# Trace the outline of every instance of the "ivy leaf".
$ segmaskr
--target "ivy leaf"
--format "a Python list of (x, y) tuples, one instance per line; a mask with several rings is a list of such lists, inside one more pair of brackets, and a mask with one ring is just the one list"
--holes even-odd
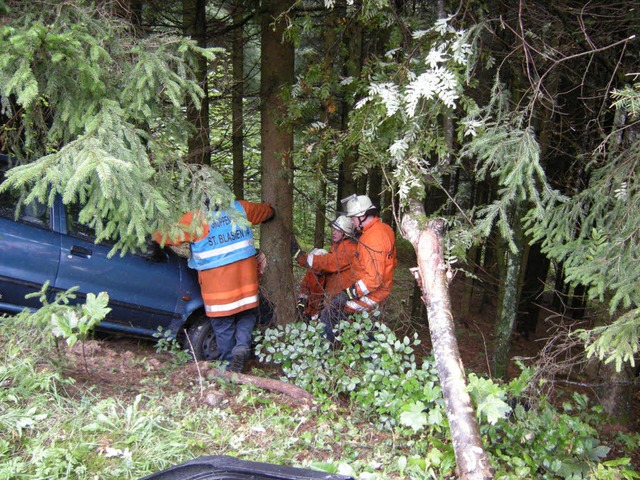
[(416, 432), (423, 429), (428, 424), (427, 420), (427, 416), (424, 411), (426, 406), (422, 402), (418, 401), (405, 405), (403, 408), (403, 412), (400, 416), (400, 421), (402, 424), (411, 428)]
[(481, 378), (474, 374), (470, 374), (468, 388), (469, 392), (475, 400), (477, 405), (477, 415), (485, 417), (490, 424), (495, 424), (499, 419), (504, 418), (511, 411), (511, 407), (504, 401), (505, 393), (501, 386), (488, 379)]
[(83, 307), (83, 311), (88, 317), (92, 319), (92, 325), (102, 320), (112, 310), (107, 305), (109, 301), (108, 293), (103, 291), (98, 294), (98, 296), (90, 292), (86, 297), (86, 301)]
[(506, 416), (511, 410), (510, 406), (500, 398), (494, 396), (490, 396), (478, 403), (478, 414), (482, 414), (486, 416), (487, 420), (490, 424), (495, 424), (499, 420), (506, 417)]

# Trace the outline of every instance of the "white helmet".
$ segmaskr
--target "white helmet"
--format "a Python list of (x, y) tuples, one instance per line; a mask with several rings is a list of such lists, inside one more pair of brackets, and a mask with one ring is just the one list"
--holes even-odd
[(331, 223), (331, 227), (339, 230), (348, 235), (353, 235), (354, 225), (350, 218), (344, 215), (342, 215), (338, 217), (337, 216), (336, 220)]
[(371, 209), (375, 208), (372, 203), (369, 197), (365, 195), (355, 195), (355, 194), (342, 200), (343, 205), (346, 201), (346, 214), (348, 217), (361, 216), (366, 214)]

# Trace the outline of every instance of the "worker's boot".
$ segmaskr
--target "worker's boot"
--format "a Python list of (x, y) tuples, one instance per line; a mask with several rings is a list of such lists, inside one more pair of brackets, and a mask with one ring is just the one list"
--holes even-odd
[(248, 358), (248, 353), (238, 353), (240, 354), (233, 355), (230, 363), (227, 367), (227, 371), (239, 373), (242, 373), (245, 367), (246, 362)]

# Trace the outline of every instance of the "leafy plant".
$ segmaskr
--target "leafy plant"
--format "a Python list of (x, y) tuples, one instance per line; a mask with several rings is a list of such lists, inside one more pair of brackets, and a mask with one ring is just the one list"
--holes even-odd
[(152, 336), (157, 339), (156, 348), (156, 353), (161, 353), (165, 352), (171, 354), (177, 365), (185, 365), (193, 358), (188, 349), (184, 349), (174, 334), (170, 329), (165, 330), (160, 326), (159, 326), (156, 333)]
[(29, 331), (33, 334), (32, 340), (34, 348), (38, 348), (43, 352), (47, 351), (59, 339), (64, 339), (69, 347), (73, 346), (78, 340), (84, 341), (110, 310), (107, 306), (109, 298), (107, 292), (102, 292), (97, 296), (91, 293), (87, 295), (86, 304), (72, 306), (70, 302), (76, 298), (77, 287), (73, 287), (65, 291), (57, 292), (52, 301), (48, 300), (49, 281), (45, 283), (39, 291), (29, 294), (25, 298), (38, 298), (42, 306), (38, 310), (26, 309), (13, 317), (8, 317), (7, 322), (16, 325), (31, 327)]
[[(0, 320), (0, 478), (57, 478), (100, 479), (137, 478), (204, 454), (229, 454), (278, 464), (320, 468), (326, 471), (345, 473), (360, 479), (406, 478), (412, 480), (451, 478), (456, 462), (448, 437), (439, 387), (429, 359), (418, 369), (409, 352), (414, 344), (398, 338), (371, 318), (359, 318), (356, 325), (344, 324), (339, 336), (346, 351), (327, 349), (316, 326), (290, 325), (289, 336), (279, 337), (293, 343), (293, 349), (263, 341), (258, 348), (272, 350), (271, 357), (282, 355), (283, 367), (299, 347), (299, 356), (287, 366), (290, 372), (297, 371), (312, 391), (324, 394), (325, 402), (316, 409), (292, 409), (270, 394), (243, 387), (226, 385), (224, 395), (234, 399), (217, 407), (197, 408), (199, 385), (179, 389), (171, 388), (162, 371), (148, 372), (144, 392), (134, 397), (100, 397), (94, 390), (74, 388), (74, 396), (66, 396), (64, 388), (71, 378), (43, 365), (40, 349), (34, 349), (33, 332), (42, 330), (35, 322), (22, 323), (19, 330), (9, 318)], [(577, 396), (559, 409), (540, 398), (533, 409), (516, 403), (510, 416), (480, 425), (497, 478), (573, 479), (590, 477), (603, 479), (638, 478), (627, 458), (603, 460), (604, 449), (593, 426), (601, 419), (599, 409), (590, 409), (584, 396)], [(471, 394), (476, 402), (494, 402), (521, 396), (530, 377), (527, 371), (506, 386), (483, 379), (472, 380)], [(321, 375), (292, 366), (305, 359), (325, 369)], [(632, 450), (639, 440), (631, 435), (617, 440)], [(380, 402), (396, 394), (402, 400), (385, 408)], [(374, 376), (389, 367), (390, 384)], [(278, 337), (287, 329), (281, 326), (268, 335)], [(307, 354), (314, 351), (315, 344), (320, 358), (307, 358)], [(355, 347), (355, 338), (361, 342), (357, 354), (348, 352)], [(205, 384), (204, 388), (220, 389), (220, 384)], [(361, 379), (376, 380), (368, 387)]]
[(506, 418), (512, 409), (506, 401), (507, 393), (505, 389), (491, 380), (479, 377), (471, 372), (468, 377), (468, 389), (476, 404), (476, 415), (490, 424), (495, 424), (498, 420)]
[[(615, 472), (624, 476), (615, 478), (638, 478), (633, 470), (625, 467), (625, 462), (607, 465), (603, 461), (611, 449), (600, 442), (594, 426), (603, 421), (601, 408), (589, 408), (587, 396), (574, 394), (572, 401), (565, 402), (561, 409), (556, 408), (544, 397), (537, 399), (535, 408), (530, 407), (530, 402), (515, 402), (511, 415), (503, 417), (492, 423), (480, 423), (481, 433), (486, 437), (494, 459), (510, 467), (511, 473), (507, 478), (532, 478), (547, 479), (558, 478), (571, 479), (594, 478), (607, 478)], [(509, 386), (502, 393), (510, 396)], [(582, 412), (579, 417), (575, 412)]]
[[(455, 467), (452, 447), (438, 437), (446, 433), (447, 423), (440, 387), (432, 358), (425, 359), (418, 368), (412, 348), (420, 343), (417, 339), (399, 338), (385, 325), (368, 315), (361, 315), (348, 322), (342, 322), (338, 330), (339, 347), (332, 349), (322, 336), (322, 326), (298, 323), (267, 329), (258, 340), (257, 355), (262, 361), (273, 362), (281, 366), (286, 380), (295, 382), (315, 395), (328, 406), (334, 405), (338, 398), (348, 398), (356, 412), (379, 427), (393, 431), (407, 439), (429, 436), (421, 458), (405, 458), (400, 466), (404, 472), (412, 472), (413, 478), (439, 478)], [(504, 473), (504, 478), (577, 479), (592, 476), (596, 478), (634, 478), (635, 473), (624, 459), (611, 463), (603, 462), (610, 449), (599, 441), (594, 425), (602, 421), (601, 409), (589, 408), (586, 396), (576, 395), (559, 410), (544, 397), (519, 401), (528, 390), (533, 371), (524, 367), (521, 375), (506, 385), (470, 373), (468, 380), (468, 389), (476, 407), (481, 433), (487, 440), (488, 453), (497, 470)], [(615, 473), (623, 477), (610, 477)]]
[(430, 410), (425, 423), (436, 429), (441, 428), (444, 416), (442, 397), (432, 359), (424, 359), (421, 365), (417, 364), (413, 348), (421, 343), (416, 336), (399, 339), (390, 328), (377, 320), (377, 316), (364, 313), (340, 324), (337, 337), (340, 347), (334, 350), (323, 337), (321, 324), (295, 323), (266, 330), (258, 339), (256, 353), (260, 360), (280, 364), (287, 379), (308, 390), (318, 397), (329, 401), (341, 395), (347, 395), (360, 410), (368, 415), (375, 411), (380, 425), (389, 428), (402, 425), (414, 428), (424, 420), (411, 415), (411, 407), (407, 410), (405, 406), (413, 402), (422, 402), (422, 410)]
[(73, 347), (78, 340), (85, 341), (94, 328), (100, 323), (111, 310), (107, 306), (109, 299), (107, 292), (100, 292), (97, 297), (94, 293), (87, 294), (86, 300), (83, 305), (76, 307), (67, 307), (51, 314), (52, 334), (58, 338), (64, 338), (69, 347)]

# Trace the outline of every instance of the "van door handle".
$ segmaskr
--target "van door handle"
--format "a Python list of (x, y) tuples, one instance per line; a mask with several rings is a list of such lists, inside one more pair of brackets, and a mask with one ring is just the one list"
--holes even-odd
[(90, 258), (92, 254), (92, 250), (90, 249), (74, 245), (70, 248), (70, 253), (69, 258), (72, 258), (72, 256), (76, 256), (84, 258)]

